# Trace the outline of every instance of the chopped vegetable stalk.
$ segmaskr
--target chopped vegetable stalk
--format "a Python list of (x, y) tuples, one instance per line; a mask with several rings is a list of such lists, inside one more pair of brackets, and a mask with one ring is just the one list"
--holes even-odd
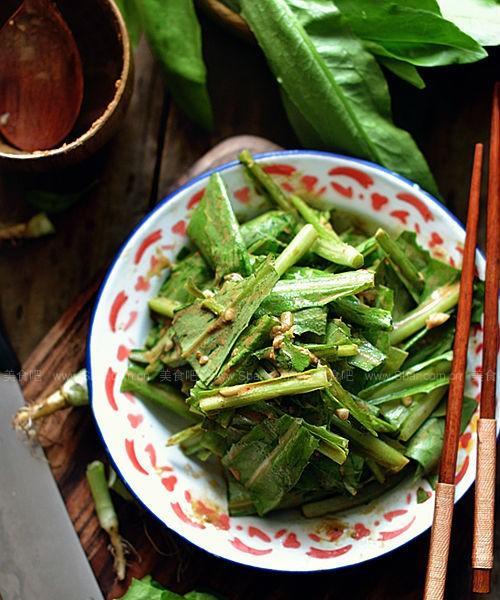
[(118, 580), (122, 581), (125, 577), (126, 564), (124, 547), (122, 539), (119, 533), (119, 525), (118, 520), (109, 491), (103, 463), (99, 461), (94, 461), (87, 466), (87, 479), (95, 505), (95, 509), (97, 514), (100, 525), (106, 532), (109, 536), (113, 550), (114, 558), (114, 567)]
[(182, 305), (177, 301), (171, 299), (167, 297), (158, 296), (150, 299), (148, 303), (149, 308), (156, 313), (165, 316), (169, 318), (173, 318), (175, 310), (176, 310)]
[(272, 177), (263, 170), (259, 164), (255, 162), (254, 158), (248, 150), (244, 150), (240, 153), (239, 158), (240, 162), (244, 165), (251, 175), (264, 189), (268, 194), (272, 201), (283, 211), (289, 211), (293, 208), (288, 197), (278, 184), (274, 181)]
[[(369, 401), (373, 404), (379, 404), (393, 400), (398, 398), (402, 398), (440, 387), (448, 383), (448, 378), (451, 368), (452, 352), (450, 351), (441, 355), (402, 371), (384, 380), (366, 388), (359, 393), (360, 397)], [(427, 385), (430, 389), (424, 389)]]
[(400, 428), (399, 439), (404, 442), (408, 441), (412, 436), (433, 412), (444, 396), (446, 392), (446, 387), (440, 387), (422, 396), (416, 395), (407, 410), (407, 414)]
[(296, 394), (303, 394), (328, 387), (332, 373), (328, 367), (319, 367), (305, 372), (285, 375), (272, 379), (199, 392), (199, 406), (202, 411), (207, 412), (229, 408), (233, 408), (245, 406), (258, 402)]
[(174, 387), (166, 383), (151, 383), (147, 381), (144, 370), (136, 365), (130, 365), (124, 377), (120, 388), (122, 392), (129, 392), (136, 395), (142, 399), (159, 405), (190, 421), (195, 421), (196, 417), (189, 409), (185, 402), (184, 396)]
[(48, 416), (58, 411), (72, 406), (75, 407), (87, 405), (89, 401), (87, 383), (87, 373), (85, 369), (82, 369), (66, 381), (61, 388), (46, 398), (20, 408), (13, 419), (13, 425), (15, 429), (23, 431), (29, 435), (34, 433), (33, 426), (34, 422), (40, 419)]
[(455, 283), (450, 285), (446, 285), (433, 292), (429, 298), (412, 311), (408, 313), (399, 321), (395, 322), (391, 334), (391, 343), (394, 345), (399, 343), (426, 326), (427, 321), (433, 314), (438, 313), (445, 312), (455, 307), (458, 301), (460, 283)]
[(368, 433), (361, 432), (345, 421), (343, 421), (334, 415), (332, 418), (332, 424), (337, 428), (361, 450), (376, 462), (391, 471), (396, 472), (402, 469), (408, 463), (408, 459), (395, 449), (380, 439), (374, 437)]
[(278, 257), (275, 262), (274, 267), (280, 278), (291, 266), (292, 266), (300, 260), (317, 239), (318, 235), (313, 226), (308, 224), (300, 230), (287, 247)]
[(358, 268), (363, 265), (363, 255), (357, 250), (351, 246), (341, 241), (338, 235), (331, 228), (327, 228), (319, 219), (315, 210), (308, 206), (302, 199), (295, 195), (290, 195), (290, 201), (306, 222), (312, 225), (318, 233), (319, 238), (314, 244), (313, 249), (318, 255), (334, 263), (354, 268)]
[[(333, 306), (336, 314), (337, 314), (349, 322), (368, 329), (373, 328), (385, 330), (390, 330), (392, 327), (392, 320), (391, 313), (385, 310), (368, 306), (360, 302), (354, 297), (345, 297), (333, 301)], [(362, 271), (356, 271), (357, 274)]]
[(341, 436), (330, 431), (325, 426), (317, 426), (306, 423), (304, 423), (304, 427), (314, 436), (319, 440), (318, 451), (325, 455), (338, 464), (342, 464), (346, 461), (348, 453), (348, 440)]
[(310, 351), (317, 357), (327, 361), (337, 360), (338, 358), (355, 356), (358, 352), (358, 346), (355, 344), (334, 345), (330, 344), (304, 344), (303, 347)]
[(108, 484), (108, 488), (114, 492), (122, 498), (128, 502), (135, 501), (128, 489), (117, 475), (115, 471), (110, 467), (109, 470)]
[(189, 439), (203, 431), (201, 422), (194, 425), (182, 430), (176, 434), (170, 436), (166, 443), (167, 446), (172, 446), (184, 443)]
[(401, 482), (403, 478), (404, 472), (394, 475), (383, 484), (377, 481), (370, 483), (354, 496), (339, 495), (326, 499), (308, 503), (302, 506), (302, 512), (305, 517), (310, 518), (318, 517), (354, 508), (371, 502)]
[(424, 286), (424, 281), (422, 275), (410, 260), (397, 242), (391, 239), (387, 232), (379, 228), (375, 234), (375, 238), (403, 283), (410, 293), (415, 301), (418, 303)]

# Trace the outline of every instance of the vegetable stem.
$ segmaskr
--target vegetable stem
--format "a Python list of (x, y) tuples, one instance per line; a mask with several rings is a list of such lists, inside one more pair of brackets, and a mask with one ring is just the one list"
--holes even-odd
[(260, 401), (273, 399), (294, 394), (302, 394), (328, 387), (330, 382), (331, 372), (328, 367), (320, 367), (300, 373), (296, 373), (262, 381), (210, 390), (199, 393), (199, 406), (202, 411), (207, 412), (229, 408), (233, 408), (250, 405)]
[(316, 240), (319, 235), (312, 225), (306, 224), (297, 234), (286, 248), (277, 258), (274, 264), (275, 271), (277, 272), (280, 277), (292, 266), (299, 261), (302, 256), (306, 253)]
[(393, 330), (390, 335), (391, 344), (395, 345), (406, 339), (419, 330), (426, 326), (427, 321), (431, 315), (448, 311), (454, 307), (458, 303), (460, 283), (457, 282), (453, 284), (443, 286), (433, 292), (429, 298), (413, 310), (408, 313), (399, 321), (394, 323)]
[(317, 232), (319, 237), (313, 246), (313, 251), (323, 258), (337, 264), (358, 268), (363, 265), (363, 255), (351, 246), (342, 242), (334, 230), (326, 227), (320, 220), (315, 210), (310, 207), (299, 197), (295, 195), (290, 195), (290, 201), (307, 223), (311, 224)]
[(392, 240), (386, 231), (379, 228), (375, 234), (375, 237), (379, 245), (388, 258), (401, 280), (416, 302), (418, 302), (423, 289), (424, 282), (422, 274), (416, 268), (396, 241)]
[(146, 380), (145, 371), (136, 365), (130, 365), (122, 381), (121, 388), (121, 392), (130, 392), (147, 401), (150, 401), (168, 409), (180, 416), (190, 421), (197, 420), (185, 402), (185, 398), (182, 393), (172, 386), (165, 383), (151, 383)]
[(368, 433), (361, 432), (348, 423), (333, 415), (332, 422), (348, 439), (351, 439), (355, 446), (361, 449), (370, 457), (379, 464), (394, 472), (401, 470), (409, 462), (406, 457), (380, 439), (374, 437)]
[(82, 369), (67, 380), (60, 389), (49, 396), (32, 404), (24, 406), (18, 410), (13, 420), (13, 425), (16, 430), (22, 431), (31, 436), (33, 432), (33, 422), (48, 416), (60, 410), (73, 406), (73, 407), (84, 406), (88, 404), (87, 371)]
[(148, 303), (149, 308), (154, 312), (160, 314), (169, 318), (173, 318), (175, 310), (181, 306), (179, 302), (163, 296), (156, 296), (158, 297), (151, 298)]
[(240, 162), (244, 165), (259, 184), (265, 189), (272, 201), (285, 211), (290, 211), (292, 207), (287, 196), (277, 183), (273, 179), (270, 175), (265, 172), (260, 165), (256, 163), (251, 153), (247, 150), (244, 150), (240, 153), (239, 158)]
[(106, 531), (109, 536), (113, 550), (114, 558), (114, 567), (117, 577), (121, 582), (125, 577), (126, 565), (124, 547), (122, 539), (119, 533), (119, 525), (117, 516), (113, 505), (105, 475), (104, 464), (99, 461), (94, 461), (87, 466), (87, 479), (95, 505), (95, 508), (100, 526)]

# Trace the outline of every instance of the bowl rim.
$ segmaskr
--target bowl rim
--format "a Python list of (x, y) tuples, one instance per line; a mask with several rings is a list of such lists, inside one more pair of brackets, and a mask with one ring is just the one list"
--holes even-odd
[[(97, 432), (109, 458), (111, 465), (121, 480), (137, 502), (164, 527), (178, 535), (201, 550), (220, 559), (243, 566), (261, 570), (288, 573), (317, 573), (323, 571), (331, 571), (355, 567), (367, 562), (380, 559), (413, 542), (431, 528), (431, 524), (420, 531), (410, 539), (402, 541), (392, 548), (377, 556), (367, 557), (355, 563), (339, 566), (327, 566), (298, 571), (294, 569), (269, 567), (264, 564), (257, 566), (219, 554), (216, 550), (206, 548), (194, 541), (187, 538), (174, 527), (165, 523), (163, 519), (159, 516), (142, 500), (128, 483), (118, 467), (106, 442), (94, 410), (91, 359), (91, 345), (95, 319), (105, 287), (115, 267), (122, 257), (126, 248), (139, 229), (155, 214), (159, 211), (171, 200), (200, 181), (214, 173), (228, 170), (240, 164), (240, 160), (234, 160), (206, 171), (192, 178), (169, 193), (151, 210), (143, 216), (126, 237), (120, 246), (107, 271), (97, 292), (90, 318), (86, 344), (85, 358), (90, 408)], [(369, 167), (391, 176), (417, 190), (452, 219), (465, 234), (464, 224), (439, 200), (409, 179), (382, 166), (367, 160), (331, 152), (306, 149), (292, 149), (290, 150), (279, 150), (254, 154), (254, 158), (262, 160), (301, 155), (340, 159)], [(462, 499), (472, 486), (475, 480), (475, 474), (468, 486), (464, 488), (460, 495), (455, 495), (455, 504)], [(485, 257), (480, 248), (476, 246), (476, 253), (485, 263)], [(497, 440), (499, 434), (497, 429)]]
[(121, 47), (122, 61), (122, 68), (118, 78), (115, 93), (110, 101), (101, 115), (97, 117), (87, 130), (75, 139), (68, 143), (63, 143), (54, 148), (46, 150), (38, 150), (30, 152), (23, 151), (15, 152), (7, 152), (0, 150), (0, 159), (6, 159), (16, 161), (30, 161), (37, 159), (51, 158), (66, 154), (79, 147), (89, 140), (100, 130), (113, 114), (119, 104), (121, 99), (125, 92), (127, 81), (131, 73), (132, 60), (130, 39), (124, 19), (119, 9), (113, 0), (105, 0), (105, 2), (111, 10), (113, 18), (118, 26), (117, 37)]

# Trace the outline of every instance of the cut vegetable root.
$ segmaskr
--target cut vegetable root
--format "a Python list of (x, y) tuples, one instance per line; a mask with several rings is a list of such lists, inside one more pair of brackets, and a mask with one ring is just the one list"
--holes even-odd
[(17, 430), (25, 433), (30, 437), (34, 437), (36, 434), (35, 422), (68, 407), (75, 407), (88, 405), (89, 400), (87, 382), (87, 373), (85, 369), (82, 369), (67, 380), (61, 388), (49, 396), (32, 404), (24, 406), (18, 410), (13, 420), (13, 427)]
[(51, 234), (55, 232), (54, 226), (45, 213), (39, 213), (30, 219), (28, 222), (5, 226), (0, 227), (0, 241), (7, 240), (13, 241), (23, 239), (36, 238)]
[(110, 539), (114, 561), (114, 569), (119, 581), (124, 580), (126, 570), (125, 549), (125, 545), (120, 535), (118, 519), (112, 501), (106, 479), (104, 466), (102, 462), (98, 461), (94, 461), (87, 466), (87, 479), (95, 505), (95, 508), (100, 525), (108, 535)]

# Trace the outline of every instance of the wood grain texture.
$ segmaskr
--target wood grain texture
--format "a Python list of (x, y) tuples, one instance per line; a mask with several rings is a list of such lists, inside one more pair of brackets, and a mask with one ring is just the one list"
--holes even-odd
[(147, 47), (143, 44), (137, 53), (135, 91), (126, 121), (112, 144), (106, 147), (84, 164), (54, 174), (32, 175), (3, 172), (0, 181), (0, 221), (13, 222), (26, 220), (33, 211), (24, 200), (27, 191), (31, 189), (46, 189), (59, 190), (84, 189), (92, 183), (96, 183), (82, 201), (64, 213), (53, 216), (57, 232), (53, 236), (14, 246), (4, 244), (0, 249), (0, 316), (21, 361), (25, 360), (36, 344), (80, 292), (87, 288), (98, 272), (107, 266), (126, 234), (144, 214), (148, 208), (157, 156), (158, 130), (164, 99), (163, 82)]
[(471, 324), (471, 316), (474, 286), (476, 249), (477, 245), (477, 234), (480, 210), (480, 199), (482, 176), (483, 154), (483, 144), (476, 144), (474, 155), (470, 187), (465, 240), (456, 323), (456, 329), (453, 347), (453, 359), (451, 369), (443, 447), (439, 470), (439, 482), (453, 484), (455, 478), (458, 446), (467, 363), (469, 332)]
[[(195, 128), (165, 96), (161, 79), (142, 43), (136, 58), (136, 87), (126, 125), (117, 138), (91, 162), (82, 178), (74, 180), (75, 189), (84, 181), (100, 179), (84, 200), (56, 220), (58, 236), (15, 247), (0, 247), (0, 312), (18, 354), (24, 362), (38, 342), (82, 290), (86, 289), (101, 268), (109, 263), (123, 237), (148, 208), (171, 189), (177, 177), (215, 143), (231, 135), (243, 133), (267, 137), (286, 147), (298, 147), (280, 106), (278, 90), (261, 56), (252, 48), (202, 18), (204, 47), (216, 117), (216, 128), (212, 135)], [(186, 592), (194, 588), (211, 590), (231, 600), (327, 600), (421, 600), (429, 542), (428, 532), (389, 555), (354, 568), (315, 574), (292, 574), (267, 572), (236, 565), (209, 555), (158, 524), (152, 516), (118, 499), (116, 504), (125, 538), (136, 548), (139, 556), (130, 555), (129, 576), (150, 573), (177, 592)], [(421, 93), (391, 78), (394, 113), (398, 124), (411, 130), (427, 156), (449, 207), (464, 221), (471, 150), (475, 142), (488, 137), (491, 85), (498, 73), (499, 52), (492, 49), (490, 59), (474, 65), (424, 71), (429, 87)], [(75, 409), (55, 418), (55, 443), (62, 435), (69, 438), (54, 457), (53, 469), (102, 588), (109, 599), (120, 596), (124, 586), (115, 585), (105, 536), (97, 530), (82, 474), (88, 462), (104, 455), (88, 411)], [(474, 499), (470, 491), (456, 506), (449, 560), (448, 600), (470, 600), (471, 517)], [(0, 179), (0, 221), (18, 221), (29, 214), (29, 209), (22, 201), (29, 182), (4, 172)], [(500, 560), (493, 569), (492, 590), (500, 592)], [(75, 457), (69, 465), (54, 462), (66, 452)], [(500, 554), (500, 533), (496, 538), (496, 552)]]

